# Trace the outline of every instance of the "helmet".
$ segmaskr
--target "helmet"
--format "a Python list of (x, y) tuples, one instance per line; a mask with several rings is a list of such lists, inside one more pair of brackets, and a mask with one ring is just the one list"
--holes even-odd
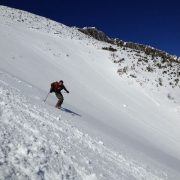
[(63, 80), (60, 80), (59, 83), (63, 83)]

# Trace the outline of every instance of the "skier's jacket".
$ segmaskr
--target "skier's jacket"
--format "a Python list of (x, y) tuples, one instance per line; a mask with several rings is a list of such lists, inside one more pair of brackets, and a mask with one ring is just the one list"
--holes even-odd
[(51, 83), (51, 86), (50, 93), (54, 92), (56, 93), (60, 93), (62, 92), (60, 91), (64, 89), (68, 94), (69, 92), (64, 85), (59, 83), (59, 82), (56, 81), (56, 82)]

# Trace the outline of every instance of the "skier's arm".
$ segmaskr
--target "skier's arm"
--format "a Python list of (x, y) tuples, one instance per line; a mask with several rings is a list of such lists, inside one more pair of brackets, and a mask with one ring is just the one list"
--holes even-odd
[(64, 85), (63, 89), (68, 93), (69, 93), (69, 92)]

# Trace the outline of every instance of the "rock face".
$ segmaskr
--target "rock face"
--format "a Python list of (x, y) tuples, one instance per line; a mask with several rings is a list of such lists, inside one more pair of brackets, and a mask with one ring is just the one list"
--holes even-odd
[(113, 44), (113, 39), (109, 38), (104, 32), (98, 30), (94, 27), (89, 27), (91, 28), (84, 27), (86, 28), (79, 28), (78, 30), (87, 35), (91, 36), (96, 39), (100, 41), (108, 42), (109, 43)]
[(94, 27), (87, 27), (83, 28), (79, 28), (78, 30), (85, 34), (90, 36), (100, 41), (106, 42), (112, 44), (112, 45), (116, 45), (120, 47), (128, 48), (133, 49), (138, 51), (142, 51), (145, 52), (146, 55), (150, 55), (154, 57), (159, 57), (163, 59), (164, 61), (168, 61), (180, 63), (180, 58), (176, 57), (178, 56), (173, 56), (165, 52), (146, 45), (130, 42), (125, 42), (116, 38), (114, 39), (109, 37), (103, 32), (99, 30)]

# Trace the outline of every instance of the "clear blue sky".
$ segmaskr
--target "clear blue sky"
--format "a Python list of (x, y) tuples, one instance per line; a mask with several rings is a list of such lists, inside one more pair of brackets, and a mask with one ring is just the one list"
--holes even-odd
[(79, 27), (90, 26), (94, 26), (103, 31), (111, 37), (116, 37), (125, 41), (129, 41), (151, 45), (152, 46), (176, 55), (180, 56), (180, 0), (150, 0), (152, 1), (144, 0), (76, 0), (0, 0), (0, 4), (21, 9), (37, 14), (47, 17), (62, 23), (69, 26), (75, 26)]

